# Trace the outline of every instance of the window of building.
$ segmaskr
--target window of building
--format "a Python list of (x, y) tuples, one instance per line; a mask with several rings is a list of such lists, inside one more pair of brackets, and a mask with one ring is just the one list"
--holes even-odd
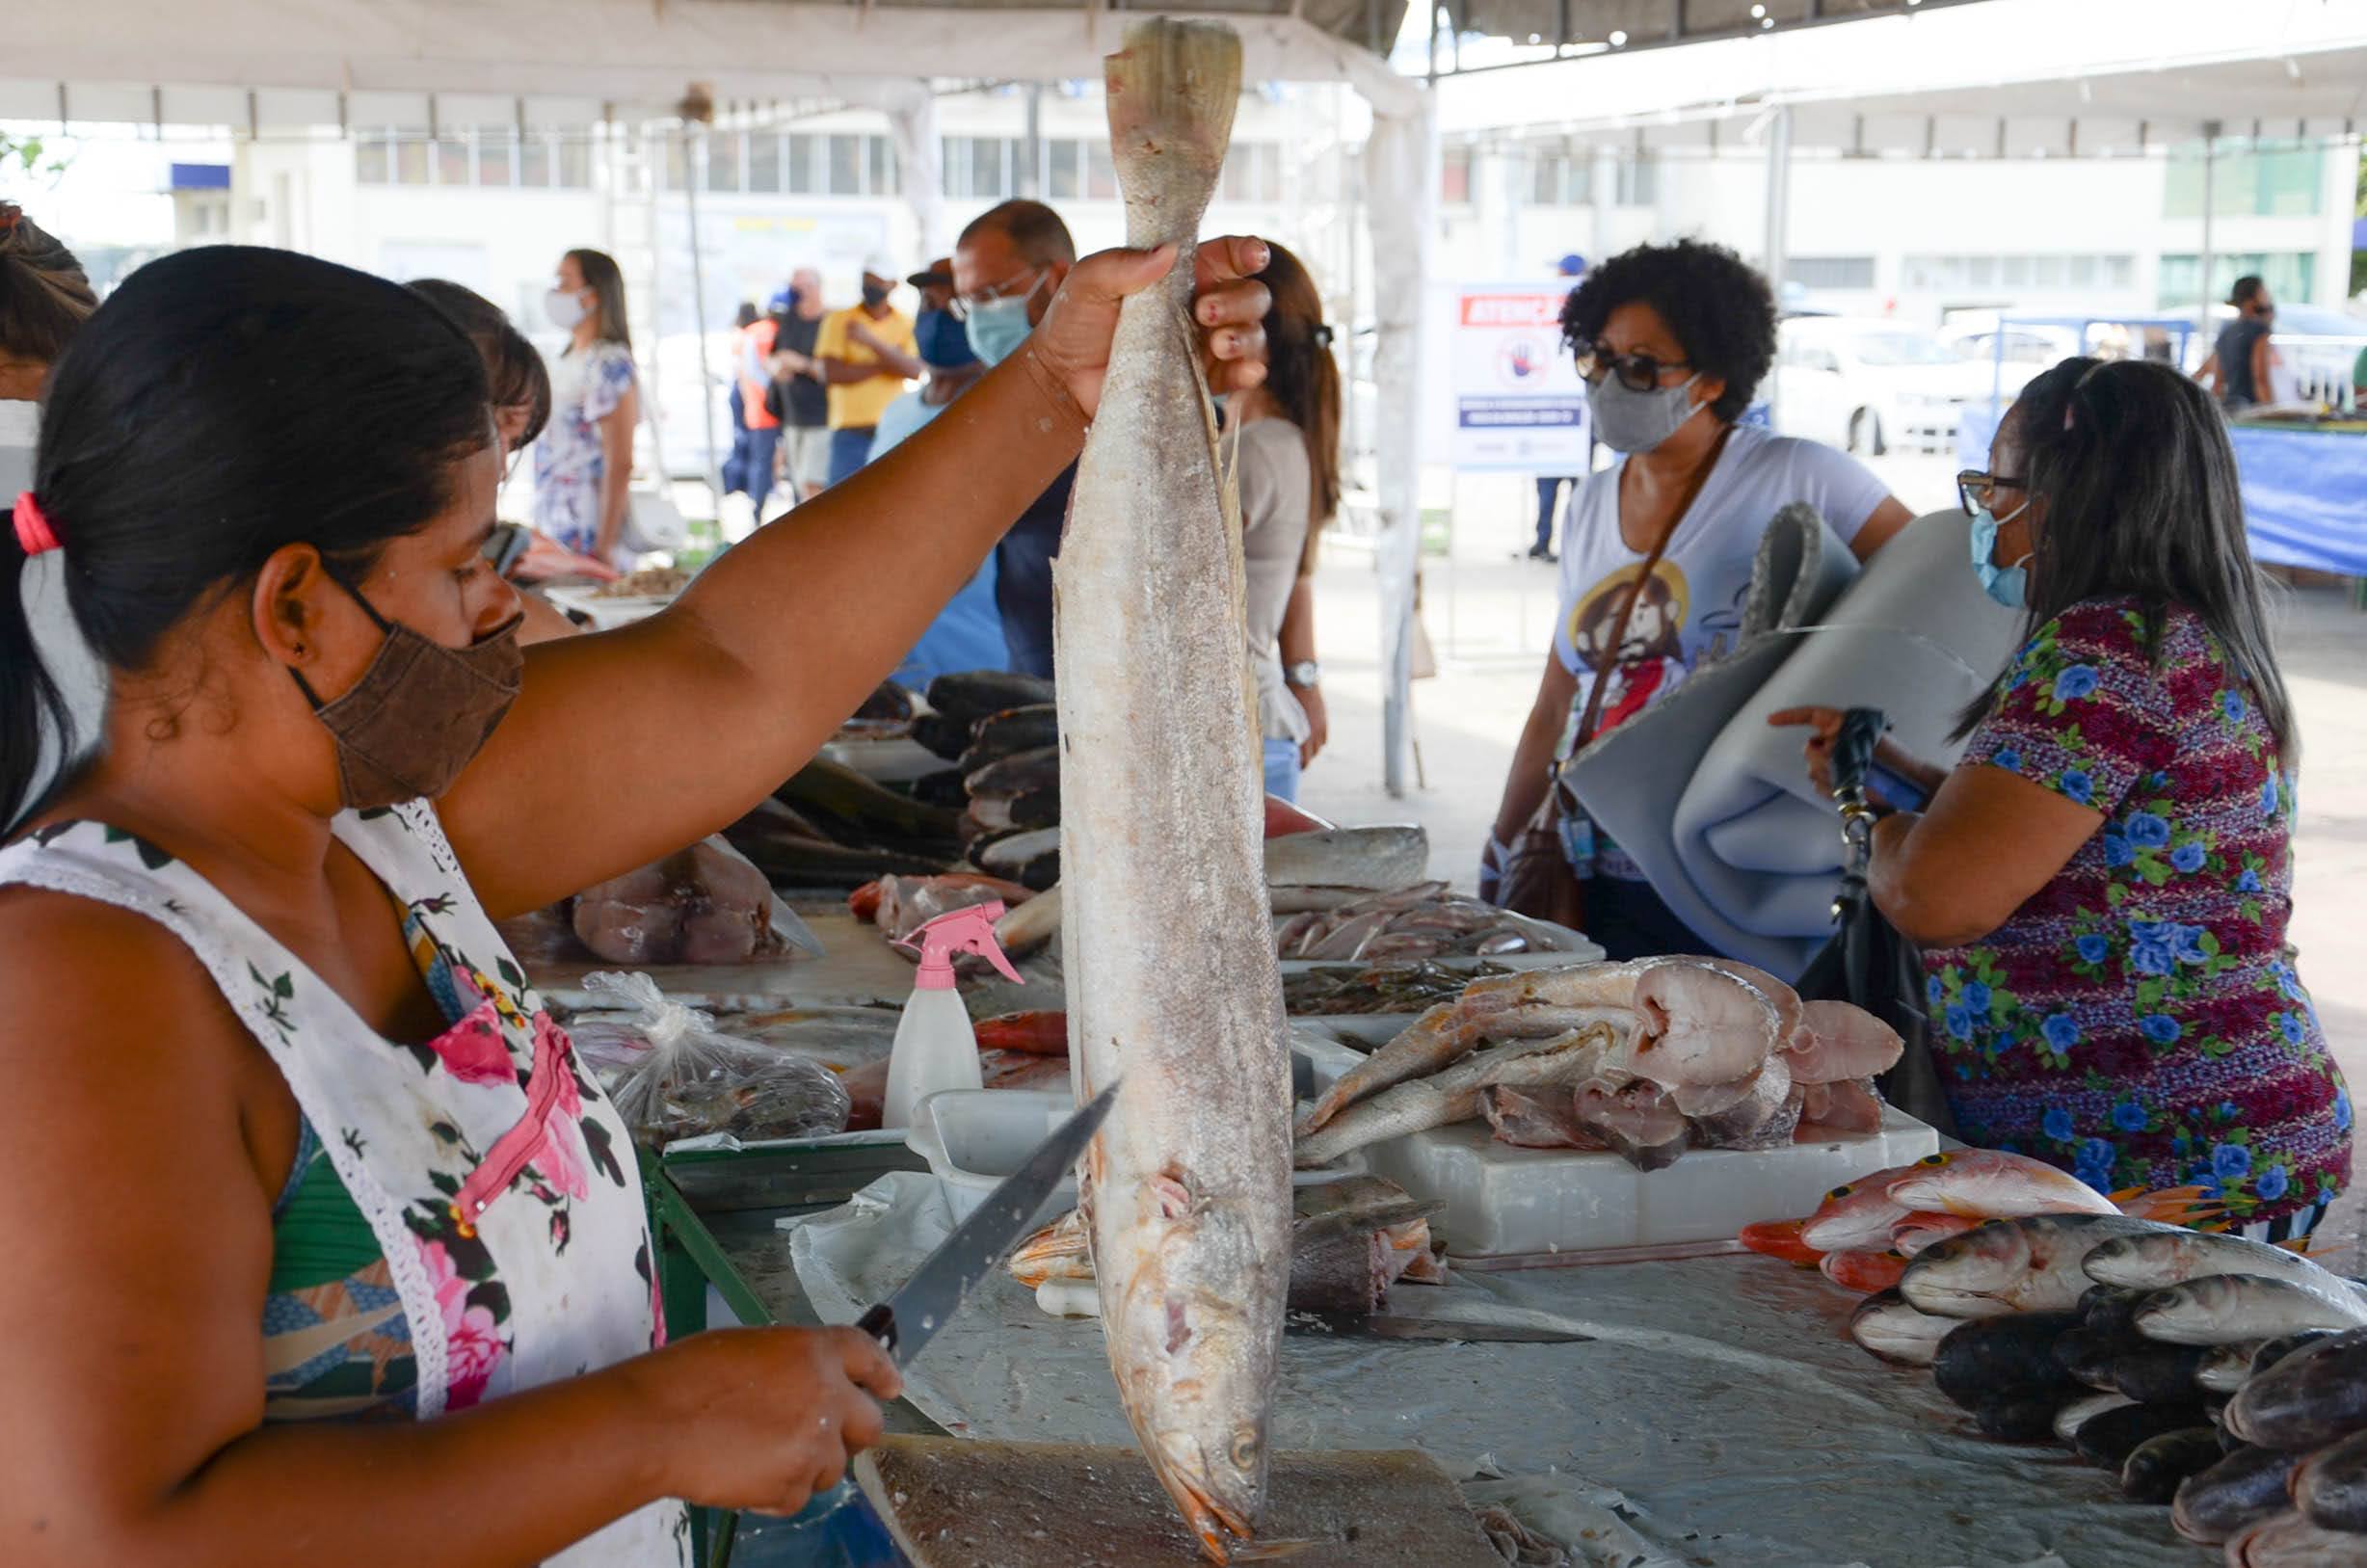
[(1808, 289), (1842, 290), (1871, 290), (1875, 285), (1875, 258), (1871, 256), (1821, 257), (1795, 257), (1787, 258), (1785, 272), (1787, 281)]
[(869, 192), (875, 196), (892, 196), (900, 189), (893, 145), (888, 137), (873, 136), (866, 139), (869, 173)]
[(746, 190), (756, 193), (777, 193), (783, 190), (783, 138), (777, 132), (750, 132), (747, 139)]
[(465, 187), (471, 183), (472, 162), (471, 149), (465, 135), (448, 133), (438, 138), (434, 144), (435, 182), (439, 185)]
[(1047, 198), (1053, 200), (1077, 199), (1082, 196), (1082, 146), (1076, 140), (1060, 139), (1050, 142), (1047, 146)]
[(483, 187), (507, 188), (515, 183), (514, 170), (517, 136), (514, 128), (506, 126), (483, 126), (475, 131), (476, 183)]
[(737, 193), (741, 188), (741, 141), (739, 133), (731, 131), (710, 131), (706, 138), (706, 189), (711, 192)]
[(565, 135), (556, 140), (556, 185), (569, 189), (589, 189), (592, 184), (590, 138), (582, 135)]
[(1473, 150), (1468, 146), (1447, 147), (1442, 154), (1440, 199), (1444, 205), (1468, 205), (1471, 201), (1470, 179)]
[(1113, 162), (1107, 145), (1100, 141), (1087, 142), (1086, 196), (1089, 199), (1105, 200), (1116, 199), (1119, 195)]
[[(2210, 169), (2213, 208), (2216, 216), (2316, 216), (2322, 211), (2324, 152), (2314, 146), (2240, 146), (2231, 150), (2223, 143)], [(2179, 151), (2170, 158), (2165, 177), (2165, 217), (2200, 218), (2205, 166), (2199, 149)]]
[(1644, 207), (1656, 204), (1658, 196), (1658, 161), (1649, 154), (1630, 154), (1621, 156), (1617, 166), (1616, 204), (1625, 207)]
[(423, 136), (398, 136), (395, 145), (395, 183), (409, 185), (427, 185), (430, 181), (430, 145)]
[(792, 133), (786, 137), (786, 166), (784, 187), (792, 194), (814, 194), (818, 189), (815, 174), (815, 145), (818, 139), (811, 134)]
[(382, 185), (391, 182), (392, 143), (389, 138), (382, 136), (364, 136), (357, 139), (357, 182), (367, 185)]
[(1585, 149), (1540, 149), (1533, 154), (1530, 186), (1532, 204), (1545, 206), (1582, 206), (1591, 204), (1592, 155)]
[[(541, 133), (528, 133), (519, 146), (519, 185), (531, 188), (548, 188), (552, 183), (551, 149), (549, 136)], [(669, 184), (678, 189), (685, 188), (689, 183), (687, 146), (682, 138), (669, 138)]]
[(841, 196), (863, 195), (864, 160), (862, 136), (834, 133), (827, 138), (828, 177), (827, 194)]
[[(2244, 252), (2214, 254), (2207, 298), (2216, 303), (2226, 299), (2237, 278), (2253, 274), (2262, 277), (2273, 297), (2305, 300), (2310, 296), (2315, 280), (2316, 252)], [(2198, 255), (2192, 253), (2163, 255), (2157, 276), (2157, 303), (2163, 309), (2192, 309), (2204, 296)]]

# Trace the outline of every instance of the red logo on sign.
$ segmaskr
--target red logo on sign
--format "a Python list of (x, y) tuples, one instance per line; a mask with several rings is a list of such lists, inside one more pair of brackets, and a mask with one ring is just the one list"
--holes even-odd
[(1466, 327), (1488, 328), (1552, 328), (1557, 326), (1563, 301), (1561, 295), (1532, 294), (1480, 294), (1464, 296), (1461, 301), (1461, 324)]

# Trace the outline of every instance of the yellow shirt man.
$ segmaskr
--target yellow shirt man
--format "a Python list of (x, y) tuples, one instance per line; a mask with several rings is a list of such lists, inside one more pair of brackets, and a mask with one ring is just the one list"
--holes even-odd
[[(917, 357), (918, 349), (913, 321), (891, 306), (880, 315), (874, 315), (867, 306), (858, 306), (832, 312), (822, 323), (816, 339), (815, 358), (844, 361), (859, 366), (887, 364), (880, 355), (852, 332), (859, 323), (868, 334), (904, 355)], [(906, 388), (901, 373), (889, 373), (828, 385), (828, 425), (833, 431), (873, 428), (883, 412)]]

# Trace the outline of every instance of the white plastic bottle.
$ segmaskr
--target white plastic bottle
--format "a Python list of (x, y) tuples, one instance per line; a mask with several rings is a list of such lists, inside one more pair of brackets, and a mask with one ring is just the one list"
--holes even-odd
[(918, 927), (902, 944), (918, 948), (920, 959), (915, 990), (906, 1002), (894, 1040), (883, 1103), (883, 1129), (909, 1127), (918, 1104), (929, 1095), (947, 1090), (982, 1088), (982, 1074), (970, 1015), (956, 988), (952, 955), (966, 951), (985, 957), (1007, 980), (1022, 980), (994, 938), (994, 926), (1005, 908), (999, 901), (951, 911)]

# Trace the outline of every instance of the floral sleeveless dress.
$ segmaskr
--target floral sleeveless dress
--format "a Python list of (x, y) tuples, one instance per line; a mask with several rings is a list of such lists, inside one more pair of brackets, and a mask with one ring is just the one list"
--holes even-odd
[[(397, 1402), (420, 1420), (620, 1362), (664, 1342), (642, 1194), (627, 1131), (546, 1013), (474, 897), (429, 805), (420, 802), (335, 818), (335, 836), (377, 876), (402, 910), (415, 956), (454, 1026), (426, 1046), (391, 1043), (195, 871), (144, 840), (93, 821), (57, 824), (0, 851), (0, 884), (26, 884), (101, 900), (154, 918), (187, 943), (287, 1081), (305, 1117), (306, 1140), (276, 1223), (272, 1293), (266, 1312), (273, 1416), (353, 1414)], [(640, 1509), (546, 1560), (551, 1568), (689, 1568), (686, 1510), (668, 1501)], [(358, 1210), (378, 1253), (338, 1279), (293, 1290), (306, 1261), (283, 1255), (287, 1211), (301, 1200), (312, 1213)], [(351, 1398), (304, 1397), (306, 1369), (354, 1361), (369, 1362)]]

